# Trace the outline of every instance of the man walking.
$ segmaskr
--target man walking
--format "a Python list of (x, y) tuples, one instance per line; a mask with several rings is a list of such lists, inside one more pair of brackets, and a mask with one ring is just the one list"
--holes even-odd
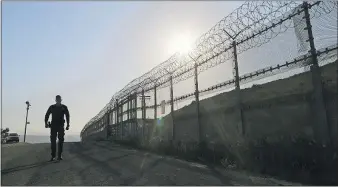
[[(56, 95), (56, 104), (50, 106), (47, 111), (45, 117), (45, 126), (46, 128), (50, 127), (50, 132), (51, 148), (51, 157), (52, 155), (51, 161), (55, 161), (56, 151), (56, 136), (58, 136), (58, 141), (59, 139), (58, 146), (58, 160), (62, 160), (62, 152), (65, 132), (64, 127), (65, 120), (64, 119), (64, 114), (66, 117), (67, 125), (65, 130), (69, 130), (69, 123), (70, 117), (68, 109), (66, 105), (61, 104), (62, 99), (60, 95)], [(49, 118), (50, 114), (52, 114), (52, 121), (50, 125), (47, 123)]]

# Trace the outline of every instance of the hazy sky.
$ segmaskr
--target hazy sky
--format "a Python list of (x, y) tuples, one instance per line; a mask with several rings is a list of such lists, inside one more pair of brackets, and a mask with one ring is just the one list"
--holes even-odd
[[(68, 2), (7, 2), (2, 2), (2, 127), (8, 127), (13, 131), (23, 134), (26, 111), (25, 101), (29, 100), (32, 104), (29, 114), (28, 134), (49, 135), (49, 130), (44, 128), (44, 116), (47, 109), (54, 101), (56, 95), (60, 94), (71, 113), (71, 129), (67, 134), (79, 134), (85, 124), (101, 110), (110, 100), (113, 95), (131, 81), (169, 58), (180, 46), (183, 40), (193, 43), (199, 36), (206, 32), (220, 20), (241, 5), (243, 1), (188, 2), (170, 1), (172, 2), (152, 1), (138, 2), (134, 1), (118, 2), (82, 2), (78, 1)], [(297, 42), (294, 30), (291, 26), (290, 29), (275, 37), (272, 41), (257, 48), (251, 49), (238, 56), (239, 70), (240, 75), (262, 68), (279, 63), (284, 63), (298, 55)], [(337, 11), (312, 21), (317, 49), (337, 43)], [(199, 90), (204, 89), (212, 85), (232, 78), (232, 60), (199, 74)], [(174, 97), (193, 92), (194, 88), (193, 78), (174, 85)], [(169, 89), (158, 90), (158, 101), (169, 99)], [(176, 109), (192, 101), (174, 103)], [(276, 27), (274, 32), (278, 33), (280, 28)], [(292, 19), (287, 22), (292, 25)], [(153, 114), (149, 111), (148, 116)], [(166, 110), (169, 111), (169, 105)]]
[(177, 42), (183, 34), (194, 40), (209, 29), (217, 22), (244, 2), (180, 2), (176, 1), (168, 2), (153, 1), (139, 2), (132, 1), (126, 2), (82, 2), (78, 1), (68, 2), (11, 2), (7, 1), (2, 3), (2, 127), (8, 127), (13, 131), (23, 134), (26, 111), (25, 110), (25, 101), (29, 100), (32, 105), (29, 112), (28, 134), (49, 134), (49, 130), (44, 128), (44, 116), (48, 107), (55, 102), (55, 95), (60, 94), (63, 98), (63, 103), (68, 106), (71, 116), (71, 129), (67, 134), (78, 134), (86, 123), (101, 110), (110, 99), (113, 94), (125, 86), (128, 82), (144, 73), (170, 57), (175, 51)]

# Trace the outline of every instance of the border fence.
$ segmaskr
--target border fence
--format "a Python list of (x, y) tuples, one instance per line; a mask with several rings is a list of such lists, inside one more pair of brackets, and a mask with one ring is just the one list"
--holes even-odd
[[(200, 99), (213, 93), (220, 93), (225, 90), (233, 90), (234, 95), (231, 99), (234, 104), (231, 106), (236, 118), (235, 122), (236, 130), (239, 136), (246, 137), (250, 128), (244, 116), (247, 105), (244, 105), (243, 85), (268, 78), (270, 83), (275, 75), (289, 73), (294, 70), (311, 73), (311, 90), (314, 110), (313, 115), (313, 131), (315, 139), (323, 144), (337, 142), (337, 137), (329, 135), (333, 128), (327, 113), (325, 97), (326, 89), (322, 79), (321, 68), (328, 64), (337, 63), (337, 35), (327, 36), (320, 31), (327, 29), (337, 34), (337, 15), (338, 1), (330, 1), (303, 2), (297, 1), (250, 1), (245, 3), (223, 19), (198, 39), (193, 50), (186, 54), (176, 53), (167, 60), (129, 83), (121, 91), (115, 93), (107, 105), (85, 125), (81, 133), (82, 140), (98, 137), (121, 141), (134, 139), (143, 143), (150, 142), (156, 137), (165, 141), (182, 141), (188, 132), (182, 134), (181, 130), (177, 130), (182, 123), (191, 123), (187, 130), (192, 134), (191, 139), (196, 142), (202, 142), (208, 139), (206, 123), (201, 110), (209, 110), (209, 108), (201, 107), (203, 100)], [(288, 54), (284, 61), (266, 56), (268, 52), (262, 52), (261, 58), (267, 61), (275, 61), (275, 64), (266, 66), (260, 69), (246, 73), (240, 69), (245, 69), (246, 62), (250, 60), (250, 54), (255, 53), (253, 50), (262, 48), (270, 43), (274, 46), (283, 45), (280, 40), (290, 40), (286, 35), (287, 31), (291, 33), (297, 48)], [(207, 70), (223, 64), (229, 67), (223, 71), (232, 71), (232, 78), (202, 89), (200, 83), (202, 74)], [(192, 92), (174, 96), (174, 86), (193, 78)], [(193, 112), (186, 114), (185, 118), (193, 119), (193, 122), (178, 122), (184, 118), (183, 109), (175, 108), (175, 104), (191, 101), (186, 109), (191, 108)], [(322, 28), (316, 33), (313, 25), (322, 19), (326, 20), (331, 19), (335, 24)], [(159, 100), (159, 94), (162, 90), (169, 98)]]

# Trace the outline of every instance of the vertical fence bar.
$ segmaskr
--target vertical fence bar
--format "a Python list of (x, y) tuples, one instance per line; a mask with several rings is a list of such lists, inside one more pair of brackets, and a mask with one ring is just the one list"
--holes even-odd
[(144, 135), (145, 137), (145, 132), (144, 134), (145, 128), (145, 100), (144, 89), (142, 89), (141, 103), (142, 113), (142, 140), (143, 140), (145, 139)]
[(111, 121), (112, 125), (111, 132), (112, 139), (115, 140), (115, 122), (116, 124), (115, 117), (115, 102), (112, 109), (111, 117)]
[(109, 134), (110, 130), (110, 121), (111, 109), (109, 109), (107, 113), (107, 117), (106, 115), (107, 119), (106, 126), (106, 140), (110, 139), (109, 138), (109, 136), (110, 132)]
[(134, 110), (135, 114), (135, 119), (137, 119), (137, 115), (138, 117), (137, 112), (137, 93), (135, 93), (134, 98), (134, 108), (135, 112)]
[(157, 121), (157, 88), (155, 83), (154, 90), (154, 118), (156, 124)]
[(157, 133), (157, 129), (158, 131), (157, 126), (157, 87), (155, 83), (154, 90), (154, 121), (153, 125), (154, 123), (153, 129), (155, 129), (155, 133)]
[(200, 117), (199, 96), (198, 78), (198, 65), (196, 61), (195, 60), (194, 71), (194, 77), (195, 89), (195, 93), (196, 109), (197, 121), (199, 137), (199, 141), (202, 142), (204, 141), (204, 137), (202, 131), (202, 127), (200, 121)]
[(115, 104), (116, 108), (116, 114), (115, 112), (116, 117), (115, 121), (116, 119), (116, 132), (117, 130), (116, 135), (116, 140), (118, 136), (118, 133), (121, 133), (121, 131), (119, 123), (119, 106), (118, 99), (117, 99)]
[(119, 123), (121, 127), (121, 140), (125, 139), (124, 138), (124, 126), (123, 111), (124, 113), (123, 106), (124, 106), (123, 99), (120, 100), (119, 108), (120, 106), (119, 111), (119, 116), (120, 120), (119, 118)]
[(315, 123), (314, 126), (314, 131), (316, 135), (317, 140), (325, 144), (329, 143), (330, 139), (330, 136), (328, 124), (326, 111), (325, 104), (321, 74), (320, 67), (319, 69), (317, 54), (314, 42), (314, 39), (312, 31), (312, 27), (310, 19), (309, 9), (309, 5), (307, 2), (303, 2), (304, 13), (305, 15), (304, 17), (306, 22), (306, 26), (305, 30), (307, 30), (309, 39), (308, 40), (308, 41), (310, 45), (310, 50), (312, 62), (311, 68), (312, 82), (314, 90), (313, 89), (314, 99), (314, 107), (313, 107), (315, 112), (313, 112), (314, 116)]
[(129, 124), (130, 116), (130, 94), (127, 99), (127, 104), (126, 102), (127, 106), (127, 118)]
[(134, 121), (133, 118), (134, 120), (133, 113), (133, 96), (131, 93), (130, 98), (129, 106), (130, 110), (130, 126), (132, 127), (130, 127), (132, 138), (134, 135), (134, 128), (133, 130), (134, 125)]
[(120, 109), (119, 108), (120, 114), (119, 113), (120, 117), (120, 120), (119, 120), (121, 128), (121, 140), (125, 139), (124, 138), (124, 127), (123, 112), (123, 104), (124, 106), (123, 100), (121, 100)]
[(120, 105), (118, 100), (117, 105), (117, 109), (116, 114), (117, 112), (116, 116), (117, 114), (117, 127), (119, 135), (118, 133), (118, 139), (121, 140), (121, 130), (122, 132), (121, 127), (120, 122), (121, 124), (120, 117)]
[(118, 122), (118, 111), (117, 113), (118, 109), (118, 100), (116, 100), (115, 105), (115, 124), (119, 123)]
[(144, 89), (142, 89), (141, 102), (141, 106), (142, 116), (142, 120), (146, 119), (145, 118), (144, 107), (145, 109), (144, 102), (145, 97), (144, 93)]
[(134, 93), (133, 98), (133, 104), (134, 120), (134, 132), (135, 134), (133, 135), (138, 136), (138, 126), (137, 115), (138, 117), (137, 112), (137, 93)]
[(119, 120), (118, 118), (119, 123), (120, 135), (120, 140), (123, 140), (123, 124), (122, 126), (123, 122), (122, 115), (121, 116), (122, 112), (122, 109), (123, 105), (121, 101), (123, 100), (120, 100), (119, 103), (118, 116)]
[[(175, 140), (175, 130), (176, 130), (175, 126), (174, 113), (174, 109), (173, 94), (173, 78), (171, 74), (170, 76), (170, 99), (171, 111), (172, 127), (172, 132), (171, 136), (172, 140)], [(170, 137), (169, 135), (168, 140)]]
[(128, 131), (128, 135), (129, 137), (131, 133), (132, 135), (131, 128), (131, 121), (130, 123), (131, 119), (130, 121), (131, 117), (131, 106), (130, 108), (131, 100), (131, 96), (129, 93), (127, 104), (127, 111), (128, 109), (127, 116), (127, 123)]
[(233, 41), (232, 46), (233, 44), (233, 52), (234, 56), (233, 63), (233, 74), (235, 81), (236, 102), (237, 108), (237, 113), (239, 122), (238, 123), (237, 127), (240, 134), (244, 135), (245, 133), (245, 129), (243, 115), (242, 103), (241, 96), (240, 84), (239, 75), (238, 64), (237, 49), (237, 45), (236, 41)]
[(133, 99), (133, 95), (131, 94), (130, 93), (129, 99), (130, 99), (128, 104), (129, 108), (129, 119), (130, 123), (129, 121), (130, 125), (130, 133), (133, 137), (134, 133), (133, 135), (133, 107), (132, 103)]
[(116, 127), (117, 123), (116, 112), (117, 114), (116, 110), (117, 108), (116, 103), (114, 103), (113, 114), (111, 115), (115, 116), (113, 118), (113, 124), (114, 122), (113, 127), (114, 132), (113, 137), (115, 141), (117, 137), (117, 128)]
[(137, 119), (137, 95), (135, 92), (133, 99), (133, 105), (134, 111), (133, 109), (134, 113), (134, 132), (136, 136), (138, 132), (137, 131), (137, 124), (138, 126)]

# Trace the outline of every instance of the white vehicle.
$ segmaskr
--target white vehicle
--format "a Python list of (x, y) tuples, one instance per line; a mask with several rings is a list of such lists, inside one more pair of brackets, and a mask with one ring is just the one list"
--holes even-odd
[(16, 143), (19, 142), (19, 135), (16, 133), (8, 133), (8, 135), (5, 139), (5, 143), (14, 142)]

